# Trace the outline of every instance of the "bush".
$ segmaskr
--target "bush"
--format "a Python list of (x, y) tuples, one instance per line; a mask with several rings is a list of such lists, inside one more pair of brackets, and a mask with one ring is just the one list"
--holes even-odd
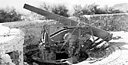
[(65, 5), (49, 5), (45, 3), (44, 2), (41, 6), (40, 4), (40, 8), (46, 10), (55, 14), (61, 15), (62, 16), (69, 17), (68, 11), (69, 11)]
[(57, 5), (59, 6), (55, 5), (56, 6), (52, 7), (52, 12), (59, 15), (67, 17), (69, 17), (68, 10), (65, 5)]
[(6, 22), (10, 22), (17, 21), (21, 20), (21, 14), (17, 13), (15, 9), (8, 10), (4, 9), (0, 9), (0, 23)]
[(86, 5), (83, 7), (79, 5), (77, 5), (74, 7), (74, 11), (75, 11), (73, 14), (73, 15), (78, 17), (82, 15), (88, 15), (101, 14), (107, 14), (120, 13), (124, 13), (122, 11), (113, 9), (113, 8), (106, 6), (102, 8), (97, 7), (100, 5), (94, 4), (89, 4), (91, 5)]

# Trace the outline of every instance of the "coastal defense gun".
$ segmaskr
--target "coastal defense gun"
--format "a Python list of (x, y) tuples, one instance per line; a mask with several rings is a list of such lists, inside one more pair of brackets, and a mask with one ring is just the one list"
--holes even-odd
[[(44, 63), (48, 63), (59, 64), (63, 63), (63, 61), (67, 61), (71, 63), (77, 63), (85, 60), (91, 56), (89, 54), (92, 52), (97, 52), (94, 50), (104, 49), (104, 50), (110, 45), (103, 46), (107, 43), (112, 39), (112, 34), (111, 34), (108, 32), (97, 28), (89, 25), (87, 23), (79, 22), (75, 21), (65, 17), (49, 12), (45, 10), (40, 9), (30, 5), (26, 4), (24, 6), (25, 10), (26, 9), (41, 15), (46, 17), (46, 18), (55, 20), (62, 24), (61, 26), (57, 25), (60, 27), (62, 27), (62, 29), (60, 29), (53, 33), (48, 33), (49, 30), (50, 32), (50, 27), (46, 26), (48, 25), (43, 26), (44, 30), (43, 28), (42, 37), (42, 41), (39, 46), (41, 51), (39, 54), (41, 54), (40, 61), (38, 58), (37, 60), (35, 56), (32, 56), (35, 61)], [(90, 41), (90, 36), (94, 36), (98, 38)], [(100, 47), (96, 47), (99, 45), (104, 42), (105, 40), (105, 43)], [(101, 39), (101, 41), (97, 41), (100, 39)], [(63, 60), (64, 59), (66, 60)]]
[[(41, 15), (47, 17), (45, 18), (53, 19), (58, 21), (64, 25), (63, 27), (70, 27), (75, 26), (73, 27), (78, 27), (77, 24), (78, 26), (78, 22), (67, 18), (53, 13), (51, 13), (47, 11), (37, 8), (27, 4), (25, 4), (24, 7), (26, 9)], [(93, 30), (92, 31), (94, 35), (95, 36), (103, 39), (109, 35), (111, 34), (103, 30), (99, 29), (95, 27), (89, 26), (91, 25), (86, 24), (85, 26), (86, 28), (84, 29), (88, 28)], [(86, 30), (85, 29), (85, 31), (86, 31)], [(90, 35), (90, 32), (89, 33)]]

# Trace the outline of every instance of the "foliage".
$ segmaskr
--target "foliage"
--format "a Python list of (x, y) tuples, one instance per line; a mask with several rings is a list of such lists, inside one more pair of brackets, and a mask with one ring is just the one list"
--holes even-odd
[(78, 16), (83, 15), (82, 8), (82, 6), (80, 5), (76, 5), (74, 8), (75, 13), (74, 11), (73, 16), (75, 16), (80, 17)]
[(95, 4), (86, 5), (83, 7), (80, 5), (75, 5), (74, 10), (75, 12), (72, 14), (75, 16), (88, 15), (101, 14), (109, 14), (118, 13), (122, 13), (122, 11), (113, 9), (113, 8), (106, 6), (102, 8), (97, 7), (100, 5), (98, 5), (94, 3)]
[(44, 2), (42, 2), (44, 3), (40, 5), (39, 8), (46, 10), (50, 12), (51, 10), (51, 6), (48, 4)]
[(10, 22), (17, 21), (21, 20), (21, 14), (20, 14), (17, 12), (16, 11), (14, 8), (10, 10), (4, 9), (0, 9), (0, 23), (6, 22)]
[(41, 6), (40, 4), (40, 8), (48, 11), (62, 16), (68, 17), (69, 16), (68, 11), (69, 11), (65, 5), (49, 5), (45, 3), (44, 2)]
[(58, 5), (53, 7), (52, 8), (52, 12), (59, 15), (67, 17), (70, 16), (68, 14), (68, 10), (65, 5)]

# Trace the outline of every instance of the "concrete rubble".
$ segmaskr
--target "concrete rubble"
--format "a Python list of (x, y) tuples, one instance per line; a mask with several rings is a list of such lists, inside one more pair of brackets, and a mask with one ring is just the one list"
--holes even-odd
[[(1, 64), (0, 65), (7, 65), (5, 64), (14, 65), (23, 65), (23, 49), (24, 37), (24, 33), (20, 30), (15, 28), (9, 29), (11, 28), (7, 27), (0, 25), (0, 32), (1, 30), (0, 35), (0, 49), (1, 47), (0, 52)], [(12, 57), (8, 54), (15, 51), (16, 53), (17, 51), (19, 55), (20, 56), (16, 59), (17, 58), (13, 59), (13, 57)], [(14, 63), (16, 62), (12, 60), (15, 60), (19, 63)]]

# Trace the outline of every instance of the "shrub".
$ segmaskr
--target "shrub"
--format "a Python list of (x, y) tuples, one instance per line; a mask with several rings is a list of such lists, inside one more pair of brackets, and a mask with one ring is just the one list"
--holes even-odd
[(21, 20), (21, 14), (17, 12), (16, 11), (14, 8), (10, 10), (2, 9), (0, 9), (0, 23), (6, 22), (10, 22), (17, 21)]
[(56, 6), (52, 7), (52, 12), (59, 15), (67, 17), (69, 17), (68, 10), (65, 5), (54, 5)]
[(107, 14), (120, 13), (124, 13), (122, 11), (113, 9), (113, 8), (106, 6), (102, 8), (97, 7), (100, 5), (94, 4), (89, 4), (91, 5), (86, 5), (83, 7), (80, 5), (75, 5), (74, 10), (74, 11), (73, 15), (78, 17), (82, 15), (88, 15), (101, 14)]
[(40, 4), (40, 8), (48, 11), (62, 16), (69, 17), (68, 11), (69, 11), (65, 5), (49, 5), (45, 3), (44, 2), (41, 6)]

